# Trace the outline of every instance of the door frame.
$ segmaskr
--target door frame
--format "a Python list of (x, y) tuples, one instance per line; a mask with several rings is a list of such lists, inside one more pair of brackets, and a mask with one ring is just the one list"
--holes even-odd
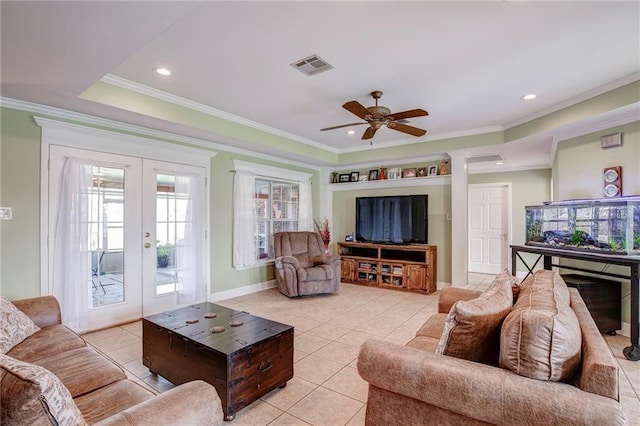
[[(507, 188), (507, 235), (505, 248), (507, 255), (505, 268), (508, 268), (511, 263), (511, 250), (508, 249), (512, 243), (513, 225), (512, 210), (513, 212), (512, 186), (511, 182), (497, 182), (493, 183), (488, 183), (468, 184), (467, 195), (467, 229), (469, 229), (469, 224), (471, 220), (471, 211), (470, 204), (471, 190), (481, 188), (485, 189), (498, 188)], [(469, 251), (470, 239), (470, 233), (467, 232), (466, 250)], [(468, 253), (466, 266), (468, 272), (469, 266), (469, 257), (470, 253)]]
[[(49, 279), (49, 216), (50, 212), (49, 205), (49, 154), (51, 145), (56, 145), (87, 150), (168, 162), (201, 167), (205, 168), (205, 217), (206, 241), (203, 252), (205, 264), (205, 280), (207, 284), (207, 295), (211, 292), (210, 277), (210, 251), (211, 241), (209, 237), (210, 221), (210, 189), (208, 183), (210, 174), (211, 160), (218, 152), (165, 142), (138, 136), (134, 136), (113, 131), (100, 129), (34, 116), (34, 120), (41, 128), (40, 215), (40, 296), (51, 295)], [(164, 134), (160, 136), (170, 139), (171, 134)]]

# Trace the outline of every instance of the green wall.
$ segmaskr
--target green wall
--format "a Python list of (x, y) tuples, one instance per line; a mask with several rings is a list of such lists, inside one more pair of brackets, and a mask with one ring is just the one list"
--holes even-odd
[(0, 271), (0, 293), (11, 299), (38, 296), (40, 292), (40, 130), (29, 114), (19, 111), (3, 108), (1, 112), (1, 127), (0, 150), (2, 151), (0, 167), (1, 178), (0, 199), (2, 206), (12, 208), (13, 217), (11, 221), (0, 221), (1, 266)]
[(541, 169), (537, 170), (532, 170), (513, 172), (490, 173), (480, 174), (472, 174), (468, 176), (468, 184), (510, 183), (512, 190), (512, 244), (523, 244), (525, 241), (525, 206), (532, 205), (538, 205), (550, 199), (551, 169)]
[(445, 220), (445, 215), (451, 211), (451, 194), (450, 185), (436, 185), (434, 186), (418, 186), (412, 187), (340, 191), (333, 192), (333, 228), (336, 242), (344, 241), (345, 236), (355, 232), (355, 197), (367, 196), (406, 195), (428, 194), (429, 198), (428, 231), (429, 244), (437, 246), (437, 280), (441, 282), (451, 282), (451, 221)]
[[(554, 194), (554, 200), (563, 200), (579, 198), (603, 198), (603, 185), (602, 174), (603, 168), (610, 166), (622, 166), (623, 186), (623, 195), (640, 195), (640, 120), (627, 125), (608, 129), (559, 142), (553, 174)], [(622, 322), (630, 323), (630, 288), (628, 280), (620, 280), (622, 284)], [(622, 132), (623, 146), (603, 150), (600, 145), (600, 137), (618, 132)], [(562, 264), (575, 266), (590, 269), (600, 270), (605, 265), (586, 262), (580, 262), (563, 259)], [(629, 273), (629, 268), (610, 265), (606, 271), (625, 275)], [(575, 273), (574, 271), (566, 270), (561, 273)]]
[[(33, 118), (32, 113), (2, 107), (1, 114), (0, 162), (1, 168), (0, 202), (2, 206), (13, 207), (13, 221), (0, 221), (0, 266), (0, 294), (12, 299), (40, 296), (40, 167), (41, 133)], [(211, 205), (210, 210), (211, 289), (212, 293), (264, 282), (274, 279), (273, 266), (269, 265), (237, 271), (232, 267), (232, 248), (233, 160), (238, 159), (312, 174), (312, 192), (315, 213), (319, 210), (319, 171), (212, 149), (219, 153), (211, 159), (209, 185)]]

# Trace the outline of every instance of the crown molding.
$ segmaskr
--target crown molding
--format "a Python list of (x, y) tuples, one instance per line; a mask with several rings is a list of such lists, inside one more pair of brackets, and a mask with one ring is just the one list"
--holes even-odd
[(108, 74), (100, 80), (105, 83), (171, 103), (177, 105), (213, 116), (271, 134), (333, 153), (338, 154), (338, 150), (333, 147), (293, 134), (223, 111), (208, 106), (203, 104), (156, 89), (113, 75)]
[[(485, 127), (452, 132), (431, 135), (427, 137), (418, 140), (414, 139), (407, 139), (396, 141), (379, 143), (375, 145), (374, 149), (401, 147), (427, 142), (438, 141), (455, 138), (462, 137), (484, 134), (503, 131), (504, 129), (500, 124), (495, 126), (489, 126)], [(367, 146), (348, 148), (339, 150), (340, 154), (369, 150), (373, 147), (367, 145)]]
[(261, 153), (216, 142), (191, 137), (112, 120), (49, 106), (4, 97), (0, 97), (0, 107), (4, 107), (76, 122), (84, 124), (103, 127), (108, 129), (134, 133), (143, 136), (155, 139), (161, 139), (189, 144), (195, 146), (242, 155), (273, 162), (319, 171), (322, 167), (320, 166)]
[(570, 98), (530, 115), (525, 116), (517, 120), (502, 125), (505, 130), (518, 126), (574, 105), (594, 97), (605, 93), (634, 82), (640, 80), (640, 72), (636, 72), (629, 75), (586, 92), (574, 97)]

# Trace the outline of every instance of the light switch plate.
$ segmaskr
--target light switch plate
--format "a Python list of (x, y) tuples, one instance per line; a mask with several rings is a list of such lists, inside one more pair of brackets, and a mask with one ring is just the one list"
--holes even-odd
[(0, 207), (0, 220), (11, 220), (12, 218), (12, 209), (9, 207)]

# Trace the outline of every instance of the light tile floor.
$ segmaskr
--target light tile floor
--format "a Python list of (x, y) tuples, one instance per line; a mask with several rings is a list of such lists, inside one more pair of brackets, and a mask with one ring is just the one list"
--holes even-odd
[[(437, 310), (438, 292), (428, 296), (418, 294), (346, 284), (342, 284), (337, 294), (296, 299), (289, 299), (273, 289), (231, 299), (218, 303), (225, 306), (295, 326), (294, 377), (284, 389), (276, 389), (238, 413), (232, 425), (363, 425), (367, 398), (367, 385), (356, 372), (356, 361), (360, 346), (368, 338), (377, 338), (400, 344), (408, 342), (428, 317)], [(141, 321), (92, 333), (84, 336), (89, 343), (123, 366), (131, 379), (158, 392), (162, 392), (173, 387), (171, 383), (159, 376), (151, 374), (142, 364), (141, 325)], [(622, 402), (631, 425), (640, 425), (640, 362), (627, 361), (622, 354), (622, 348), (629, 345), (629, 338), (620, 335), (605, 337), (622, 369), (620, 389)], [(492, 276), (470, 273), (468, 288), (482, 290), (492, 281)]]

